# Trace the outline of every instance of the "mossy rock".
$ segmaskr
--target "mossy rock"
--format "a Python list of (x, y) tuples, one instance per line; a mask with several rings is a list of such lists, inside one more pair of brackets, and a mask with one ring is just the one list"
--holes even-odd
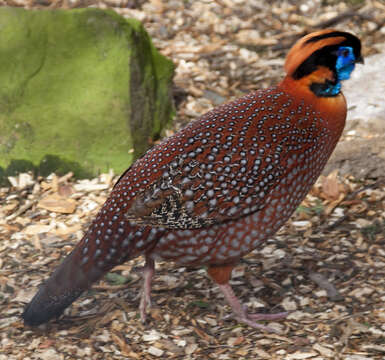
[(157, 139), (174, 114), (171, 92), (171, 87), (174, 68), (172, 62), (160, 54), (154, 47), (147, 33), (138, 21), (124, 18), (113, 12), (96, 9), (58, 10), (41, 11), (12, 8), (0, 8), (1, 37), (0, 38), (0, 175), (4, 178), (19, 171), (33, 170), (40, 173), (75, 171), (76, 176), (92, 176), (112, 168), (118, 173), (127, 168), (135, 157), (139, 156), (148, 148), (150, 140)]

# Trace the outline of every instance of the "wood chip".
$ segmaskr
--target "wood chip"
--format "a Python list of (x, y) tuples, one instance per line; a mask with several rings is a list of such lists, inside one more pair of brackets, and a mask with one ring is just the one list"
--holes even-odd
[(295, 360), (308, 359), (313, 357), (317, 355), (317, 353), (315, 352), (304, 352), (298, 351), (292, 354), (289, 354), (285, 356), (285, 360)]
[(163, 355), (164, 351), (156, 347), (152, 346), (150, 346), (147, 351), (149, 354), (159, 357)]

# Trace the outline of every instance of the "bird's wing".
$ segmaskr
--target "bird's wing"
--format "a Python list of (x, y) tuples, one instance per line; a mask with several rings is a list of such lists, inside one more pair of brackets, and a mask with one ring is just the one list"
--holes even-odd
[[(270, 189), (281, 176), (280, 162), (273, 159), (278, 146), (264, 147), (255, 136), (257, 121), (232, 121), (228, 119), (236, 109), (231, 103), (208, 114), (156, 147), (142, 158), (138, 162), (122, 179), (123, 183), (127, 178), (136, 179), (140, 173), (148, 175), (142, 183), (148, 183), (145, 187), (141, 185), (136, 187), (140, 189), (135, 193), (125, 213), (126, 218), (133, 224), (155, 226), (173, 229), (191, 229), (205, 227), (246, 216), (261, 209), (265, 204)], [(220, 117), (225, 118), (225, 126), (221, 126)], [(155, 172), (150, 172), (149, 168), (157, 168)], [(216, 128), (207, 125), (216, 123)], [(244, 103), (251, 100), (245, 97)], [(154, 165), (158, 159), (158, 165)]]
[[(170, 163), (170, 168), (164, 171), (162, 176), (144, 190), (136, 195), (125, 214), (126, 218), (133, 224), (155, 226), (173, 229), (191, 229), (200, 228), (246, 216), (261, 209), (265, 203), (265, 199), (273, 182), (266, 183), (251, 169), (242, 170), (243, 166), (238, 163), (222, 164), (215, 166), (211, 171), (206, 168), (210, 165), (197, 159), (193, 161), (183, 161), (181, 165), (175, 168)], [(189, 171), (182, 171), (187, 167)]]

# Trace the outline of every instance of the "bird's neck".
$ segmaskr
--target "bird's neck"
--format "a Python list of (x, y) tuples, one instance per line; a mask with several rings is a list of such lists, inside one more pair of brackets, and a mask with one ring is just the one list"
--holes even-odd
[(309, 85), (311, 90), (316, 96), (321, 97), (334, 97), (340, 94), (341, 88), (341, 84), (338, 80), (337, 82), (328, 80), (327, 79), (323, 82), (319, 83), (315, 82)]
[[(305, 101), (305, 103), (311, 104), (314, 110), (319, 112), (326, 119), (330, 119), (329, 122), (328, 127), (339, 136), (344, 128), (347, 111), (346, 101), (341, 91), (336, 96), (319, 96), (311, 89), (313, 84), (322, 83), (320, 74), (313, 73), (308, 76), (297, 80), (293, 79), (291, 76), (287, 76), (279, 83), (278, 88), (291, 95), (296, 99)], [(324, 77), (322, 79), (324, 83), (327, 79)]]
[(329, 67), (319, 66), (316, 70), (307, 75), (297, 79), (293, 77), (293, 79), (296, 83), (298, 87), (303, 87), (305, 91), (308, 90), (313, 93), (316, 97), (321, 98), (325, 98), (336, 97), (340, 95), (341, 91), (341, 79), (339, 79), (338, 74), (333, 72)]

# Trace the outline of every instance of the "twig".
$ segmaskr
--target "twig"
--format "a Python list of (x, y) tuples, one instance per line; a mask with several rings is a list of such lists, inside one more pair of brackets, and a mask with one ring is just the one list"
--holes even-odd
[(12, 214), (7, 217), (6, 218), (7, 221), (15, 219), (17, 217), (22, 214), (34, 205), (37, 201), (35, 200), (33, 201), (27, 200), (25, 204), (19, 208), (16, 212)]
[(295, 41), (309, 33), (315, 29), (321, 29), (329, 27), (336, 24), (340, 23), (345, 20), (356, 16), (361, 17), (364, 17), (357, 12), (361, 6), (361, 4), (352, 9), (350, 9), (342, 13), (337, 15), (332, 18), (325, 21), (320, 22), (301, 32), (294, 35), (291, 35), (286, 38), (287, 42), (278, 44), (272, 47), (272, 50), (283, 50), (287, 49), (291, 47)]
[(329, 299), (333, 301), (339, 301), (343, 300), (343, 297), (338, 291), (333, 284), (328, 281), (322, 274), (316, 272), (312, 272), (309, 274), (309, 278), (317, 284), (318, 286), (326, 291)]
[(358, 189), (347, 195), (344, 201), (352, 200), (353, 198), (361, 192), (371, 188), (379, 188), (380, 185), (385, 182), (385, 179), (382, 179), (382, 178), (378, 180), (371, 184), (369, 184)]
[(323, 225), (325, 226), (321, 227), (321, 231), (328, 231), (332, 230), (349, 218), (349, 215), (343, 215), (343, 216), (339, 218), (334, 222), (328, 225)]
[(359, 9), (352, 9), (354, 10), (349, 9), (349, 10), (337, 15), (332, 18), (325, 21), (323, 21), (313, 26), (313, 28), (326, 28), (330, 26), (335, 25), (345, 20), (345, 19), (361, 15), (355, 11)]

